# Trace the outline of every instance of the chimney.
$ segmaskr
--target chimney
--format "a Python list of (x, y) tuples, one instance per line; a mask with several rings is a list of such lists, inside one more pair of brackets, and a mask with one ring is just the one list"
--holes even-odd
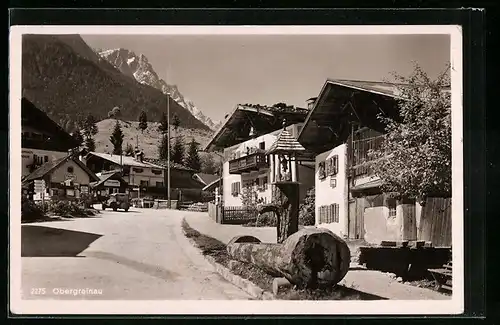
[(308, 110), (312, 110), (313, 107), (317, 98), (318, 97), (313, 97), (306, 100), (306, 106)]

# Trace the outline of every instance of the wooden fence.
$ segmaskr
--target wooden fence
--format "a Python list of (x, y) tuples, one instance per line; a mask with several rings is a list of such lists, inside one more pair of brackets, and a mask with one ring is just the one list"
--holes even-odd
[(418, 236), (418, 240), (423, 240), (432, 242), (432, 245), (436, 247), (450, 247), (452, 243), (452, 229), (451, 225), (452, 221), (451, 206), (451, 198), (427, 198), (426, 203), (422, 208)]
[(245, 224), (250, 222), (254, 222), (257, 220), (258, 214), (257, 210), (249, 208), (241, 207), (228, 207), (224, 206), (222, 210), (222, 214), (221, 223), (226, 224)]

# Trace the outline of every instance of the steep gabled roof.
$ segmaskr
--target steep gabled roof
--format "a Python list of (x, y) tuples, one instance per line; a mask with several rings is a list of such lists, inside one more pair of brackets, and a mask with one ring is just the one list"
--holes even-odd
[(267, 151), (266, 154), (274, 154), (294, 152), (302, 152), (306, 149), (284, 128), (276, 140)]
[[(114, 170), (112, 171), (108, 171), (101, 173), (102, 174), (97, 177), (101, 180), (91, 183), (90, 185), (93, 187), (97, 187), (104, 183), (112, 177), (116, 175), (122, 173), (118, 170)], [(123, 181), (123, 179), (120, 174), (120, 179), (121, 177)]]
[(219, 177), (218, 175), (202, 173), (197, 173), (192, 176), (197, 179), (202, 183), (205, 185), (207, 185), (216, 180), (220, 178)]
[(28, 182), (33, 180), (42, 178), (46, 175), (50, 173), (68, 160), (72, 160), (74, 162), (80, 167), (89, 175), (92, 180), (98, 181), (99, 179), (88, 167), (79, 160), (68, 155), (68, 156), (51, 161), (45, 163), (33, 172), (24, 178), (24, 182)]

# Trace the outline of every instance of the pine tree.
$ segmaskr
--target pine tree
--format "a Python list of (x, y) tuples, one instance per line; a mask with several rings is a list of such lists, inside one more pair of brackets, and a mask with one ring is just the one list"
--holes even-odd
[(201, 167), (201, 163), (200, 158), (198, 152), (198, 145), (194, 139), (195, 138), (193, 138), (189, 145), (188, 154), (187, 158), (186, 159), (186, 165), (192, 169), (198, 172), (200, 171)]
[(122, 147), (124, 135), (121, 129), (121, 127), (118, 121), (117, 120), (112, 134), (110, 137), (110, 142), (112, 143), (113, 147), (113, 154), (119, 155), (123, 153), (122, 152), (123, 148)]
[(124, 155), (127, 156), (134, 156), (134, 150), (133, 146), (129, 143), (127, 143), (125, 148)]
[(83, 123), (83, 131), (86, 138), (88, 138), (92, 137), (98, 133), (98, 129), (97, 127), (95, 118), (90, 114), (88, 114)]
[(171, 159), (174, 162), (179, 164), (183, 164), (184, 160), (184, 152), (185, 154), (184, 144), (181, 136), (177, 136), (179, 137), (176, 137), (174, 145), (172, 150)]
[(95, 142), (93, 138), (91, 137), (89, 137), (85, 139), (85, 147), (86, 147), (88, 151), (95, 151)]
[(75, 128), (77, 129), (73, 132), (72, 136), (78, 144), (80, 146), (82, 145), (84, 141), (83, 137), (79, 128)]
[(168, 142), (168, 138), (166, 134), (163, 134), (161, 143), (160, 144), (158, 148), (158, 156), (160, 160), (167, 160), (168, 158), (168, 147), (169, 149)]
[(139, 118), (139, 128), (141, 131), (141, 133), (143, 133), (145, 129), (146, 130), (148, 125), (147, 120), (147, 116), (145, 111), (143, 109), (140, 114), (138, 120)]
[(212, 155), (206, 155), (201, 159), (202, 161), (201, 166), (201, 171), (204, 173), (210, 174), (214, 174), (218, 173), (218, 167), (216, 164)]
[(158, 129), (161, 133), (167, 133), (169, 128), (167, 116), (165, 113), (162, 113), (162, 115)]
[(172, 124), (174, 128), (174, 129), (177, 133), (177, 131), (180, 125), (180, 120), (177, 114), (174, 114), (173, 118), (173, 122)]

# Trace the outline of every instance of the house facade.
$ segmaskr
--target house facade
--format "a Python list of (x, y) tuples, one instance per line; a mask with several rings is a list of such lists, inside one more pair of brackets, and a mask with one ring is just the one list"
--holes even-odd
[[(270, 108), (260, 107), (255, 109), (243, 105), (236, 108), (206, 147), (207, 151), (218, 149), (223, 151), (224, 158), (223, 167), (222, 204), (227, 207), (242, 207), (246, 202), (271, 203), (273, 198), (273, 192), (272, 187), (274, 171), (279, 168), (279, 161), (276, 155), (266, 155), (266, 151), (276, 142), (283, 129), (282, 124), (283, 119), (286, 120), (284, 128), (294, 136), (298, 134), (307, 111), (302, 109), (297, 112), (291, 112), (289, 116), (284, 112), (275, 112)], [(300, 182), (300, 199), (304, 198), (308, 189), (314, 185), (314, 160), (312, 156), (310, 160), (292, 161), (290, 171), (294, 178)]]
[[(47, 162), (43, 164), (23, 180), (23, 186), (30, 188), (34, 193), (33, 200), (49, 200), (53, 198), (64, 199), (79, 199), (82, 194), (90, 194), (91, 191), (90, 186), (91, 182), (97, 181), (100, 179), (77, 158), (67, 154), (66, 157)], [(43, 180), (45, 188), (41, 192), (35, 189), (34, 182)]]
[(21, 100), (22, 130), (21, 139), (22, 155), (21, 165), (22, 177), (26, 177), (43, 164), (63, 158), (68, 155), (68, 150), (76, 148), (79, 144), (65, 131), (55, 122), (49, 118), (46, 114), (27, 99), (23, 97)]
[[(415, 201), (399, 197), (396, 193), (384, 193), (381, 189), (382, 182), (369, 167), (370, 158), (369, 151), (381, 147), (385, 126), (378, 117), (379, 114), (396, 119), (400, 118), (397, 102), (399, 98), (395, 85), (389, 83), (345, 80), (327, 80), (314, 103), (298, 138), (299, 142), (306, 148), (316, 153), (316, 193), (316, 225), (330, 229), (338, 234), (351, 239), (362, 239), (368, 242), (377, 244), (383, 241), (393, 241), (430, 239), (423, 234), (421, 222), (424, 215), (420, 206)], [(443, 231), (448, 233), (448, 226), (443, 222)]]

